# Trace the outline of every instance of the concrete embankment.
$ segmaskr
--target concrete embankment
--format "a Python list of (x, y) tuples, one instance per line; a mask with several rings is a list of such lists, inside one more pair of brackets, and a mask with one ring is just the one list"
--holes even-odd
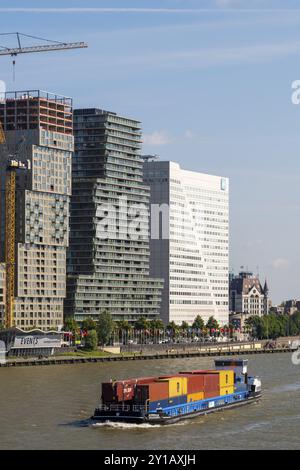
[[(0, 367), (11, 367), (34, 366), (49, 365), (72, 364), (87, 363), (106, 362), (161, 359), (197, 357), (202, 357), (235, 356), (257, 354), (292, 353), (295, 349), (290, 347), (289, 339), (285, 338), (283, 342), (278, 343), (276, 347), (272, 347), (265, 341), (260, 341), (248, 343), (234, 343), (218, 344), (198, 347), (186, 344), (182, 345), (174, 344), (167, 349), (165, 345), (152, 345), (151, 349), (148, 344), (146, 348), (139, 346), (140, 351), (127, 351), (118, 355), (100, 356), (59, 356), (57, 355), (42, 359), (28, 358), (9, 359), (4, 363), (0, 365)], [(163, 348), (156, 348), (156, 346), (163, 346)]]

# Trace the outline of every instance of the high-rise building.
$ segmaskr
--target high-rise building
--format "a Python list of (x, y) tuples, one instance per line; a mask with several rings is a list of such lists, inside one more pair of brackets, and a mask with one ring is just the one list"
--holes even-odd
[(227, 178), (183, 170), (177, 163), (166, 161), (145, 161), (144, 166), (144, 181), (151, 186), (151, 212), (150, 275), (164, 278), (161, 315), (165, 323), (172, 321), (178, 324), (186, 320), (190, 325), (198, 314), (206, 321), (213, 315), (221, 325), (228, 323), (228, 246), (229, 228), (228, 209), (229, 183)]
[(89, 316), (95, 319), (105, 311), (111, 313), (115, 320), (127, 320), (133, 322), (140, 316), (145, 316), (150, 319), (157, 318), (160, 311), (162, 280), (149, 277), (149, 188), (143, 182), (142, 160), (140, 156), (141, 142), (141, 130), (139, 122), (110, 112), (92, 108), (74, 110), (74, 121), (75, 151), (73, 162), (73, 189), (71, 203), (70, 245), (68, 253), (68, 265), (67, 298), (65, 304), (66, 315), (71, 316), (80, 321)]
[[(14, 325), (27, 330), (35, 326), (44, 330), (57, 328), (63, 324), (63, 302), (66, 292), (66, 250), (68, 245), (69, 203), (71, 192), (71, 171), (73, 147), (72, 110), (72, 99), (41, 91), (6, 92), (5, 100), (0, 103), (0, 118), (6, 134), (6, 146), (1, 146), (0, 159), (2, 169), (6, 168), (8, 155), (23, 162), (30, 162), (28, 171), (17, 172), (16, 183), (16, 227), (15, 236), (16, 240)], [(1, 260), (4, 261), (5, 225), (5, 171), (1, 171), (1, 194), (0, 221)]]
[(262, 286), (258, 276), (253, 275), (253, 273), (248, 271), (241, 271), (239, 275), (232, 277), (229, 288), (230, 292), (229, 299), (230, 297), (230, 311), (236, 313), (241, 313), (250, 316), (260, 316), (268, 313), (271, 306), (271, 302), (269, 298), (269, 290), (266, 280), (264, 286)]

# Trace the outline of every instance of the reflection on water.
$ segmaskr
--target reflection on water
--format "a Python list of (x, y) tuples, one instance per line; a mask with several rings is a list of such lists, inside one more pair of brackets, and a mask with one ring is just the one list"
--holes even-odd
[(1, 430), (0, 449), (147, 449), (151, 450), (168, 449), (257, 449), (270, 448), (297, 449), (300, 444), (300, 396), (299, 367), (292, 364), (290, 354), (274, 354), (270, 355), (249, 356), (250, 373), (261, 376), (263, 384), (263, 397), (258, 403), (164, 426), (156, 425), (125, 423), (95, 423), (89, 419), (99, 401), (101, 381), (108, 381), (112, 377), (125, 378), (141, 376), (161, 375), (189, 368), (207, 368), (214, 366), (211, 358), (188, 358), (124, 363), (92, 364), (0, 369), (0, 426)]

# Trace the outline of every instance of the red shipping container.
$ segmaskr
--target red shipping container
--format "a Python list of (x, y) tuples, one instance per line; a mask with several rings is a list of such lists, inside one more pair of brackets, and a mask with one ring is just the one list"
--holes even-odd
[(204, 379), (204, 392), (208, 392), (212, 391), (219, 390), (219, 375), (217, 374), (205, 374), (203, 375)]
[(136, 398), (138, 402), (145, 402), (146, 400), (153, 401), (168, 399), (169, 395), (169, 386), (168, 382), (151, 382), (147, 384), (138, 384), (136, 387)]
[(181, 373), (182, 372), (172, 375), (159, 376), (159, 379), (163, 379), (177, 377), (187, 377), (187, 394), (197, 393), (198, 392), (202, 392), (204, 389), (204, 379), (202, 375), (197, 374)]
[(186, 372), (180, 372), (181, 375), (184, 375), (189, 374), (197, 376), (197, 375), (203, 377), (203, 392), (207, 391), (208, 392), (218, 390), (219, 386), (219, 375), (218, 373), (214, 373), (214, 371), (196, 370), (192, 370), (194, 371)]
[(219, 389), (215, 389), (217, 390), (207, 391), (205, 391), (204, 394), (204, 399), (217, 397), (220, 396), (220, 392)]
[(118, 402), (129, 401), (133, 399), (134, 397), (135, 390), (136, 384), (136, 379), (128, 379), (130, 380), (118, 381), (115, 384), (115, 393)]
[(192, 370), (190, 371), (180, 371), (179, 374), (198, 374), (211, 372), (212, 373), (215, 371), (199, 370)]
[(157, 381), (157, 377), (144, 377), (136, 379), (137, 383), (138, 384), (142, 384), (154, 382), (156, 379)]
[(201, 392), (204, 390), (204, 375), (196, 374), (180, 374), (180, 376), (187, 377), (187, 394), (191, 394)]
[(131, 401), (134, 397), (136, 384), (140, 383), (140, 384), (153, 382), (158, 378), (154, 377), (143, 377), (141, 378), (128, 379), (120, 381), (115, 381), (104, 383), (102, 383), (102, 398), (105, 403), (112, 402), (119, 403), (125, 401)]

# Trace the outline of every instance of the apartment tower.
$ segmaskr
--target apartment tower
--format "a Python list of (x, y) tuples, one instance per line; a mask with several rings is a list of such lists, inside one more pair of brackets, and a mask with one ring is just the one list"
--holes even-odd
[[(73, 147), (72, 108), (72, 99), (35, 90), (6, 93), (5, 100), (0, 103), (0, 117), (6, 136), (6, 146), (2, 146), (0, 150), (1, 168), (5, 170), (8, 158), (13, 158), (29, 164), (28, 170), (16, 172), (16, 244), (14, 322), (15, 326), (25, 329), (36, 327), (46, 330), (59, 328), (63, 323), (63, 303), (66, 292), (66, 250), (68, 245), (69, 203), (71, 192), (71, 171)], [(0, 218), (1, 224), (0, 240), (1, 244), (1, 261), (4, 261), (5, 231), (5, 171), (2, 171), (0, 180), (1, 192)]]
[(89, 316), (97, 320), (98, 316), (105, 311), (110, 312), (115, 320), (127, 320), (133, 323), (140, 315), (152, 319), (157, 318), (160, 312), (162, 280), (149, 277), (149, 205), (150, 189), (143, 182), (143, 164), (140, 156), (141, 142), (141, 128), (139, 122), (104, 110), (91, 108), (74, 110), (74, 121), (75, 151), (73, 162), (73, 191), (71, 203), (70, 246), (68, 253), (68, 270), (66, 314), (80, 321)]

